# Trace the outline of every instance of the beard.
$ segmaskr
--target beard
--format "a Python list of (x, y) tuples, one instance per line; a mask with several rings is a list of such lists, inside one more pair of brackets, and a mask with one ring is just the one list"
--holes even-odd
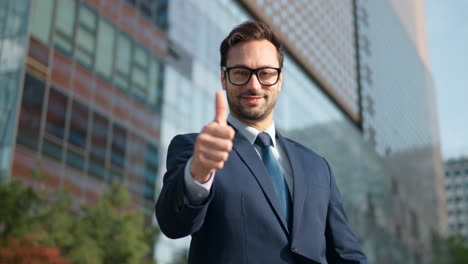
[(270, 103), (268, 100), (270, 96), (263, 95), (265, 103), (258, 108), (260, 109), (253, 109), (242, 105), (241, 101), (241, 97), (246, 95), (253, 96), (262, 96), (262, 95), (254, 92), (249, 91), (238, 95), (233, 95), (229, 92), (227, 92), (227, 99), (231, 113), (239, 119), (248, 121), (252, 122), (256, 122), (264, 120), (273, 110), (276, 103), (275, 97)]

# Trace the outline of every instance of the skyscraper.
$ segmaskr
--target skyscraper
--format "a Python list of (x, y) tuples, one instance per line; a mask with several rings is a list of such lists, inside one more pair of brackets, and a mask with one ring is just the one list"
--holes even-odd
[[(156, 173), (159, 167), (159, 140), (164, 59), (167, 53), (167, 1), (95, 1), (57, 0), (23, 1), (1, 1), (4, 18), (1, 55), (11, 61), (15, 49), (19, 67), (8, 66), (14, 73), (2, 73), (2, 81), (8, 82), (9, 97), (1, 97), (8, 102), (9, 119), (3, 129), (8, 129), (6, 147), (2, 153), (4, 178), (19, 179), (28, 184), (39, 182), (35, 175), (42, 175), (40, 183), (50, 188), (63, 188), (69, 190), (78, 201), (93, 203), (105, 187), (112, 181), (122, 182), (127, 185), (136, 203), (151, 220), (155, 195)], [(2, 111), (2, 123), (6, 119)]]

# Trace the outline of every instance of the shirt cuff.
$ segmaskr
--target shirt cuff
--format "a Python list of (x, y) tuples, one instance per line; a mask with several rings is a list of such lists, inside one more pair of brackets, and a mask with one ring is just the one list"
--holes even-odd
[(184, 174), (184, 178), (186, 193), (186, 198), (191, 204), (198, 205), (202, 204), (204, 200), (208, 197), (212, 186), (215, 173), (213, 173), (208, 181), (204, 183), (200, 183), (194, 180), (192, 176), (190, 171), (190, 167), (192, 162), (192, 158), (190, 158), (187, 163), (185, 167)]

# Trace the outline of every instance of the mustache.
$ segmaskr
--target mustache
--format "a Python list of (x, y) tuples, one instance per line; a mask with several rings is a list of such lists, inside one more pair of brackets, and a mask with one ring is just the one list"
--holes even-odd
[(245, 92), (244, 92), (239, 95), (240, 97), (245, 96), (259, 96), (263, 97), (267, 95), (263, 93), (259, 93), (252, 91), (247, 91)]

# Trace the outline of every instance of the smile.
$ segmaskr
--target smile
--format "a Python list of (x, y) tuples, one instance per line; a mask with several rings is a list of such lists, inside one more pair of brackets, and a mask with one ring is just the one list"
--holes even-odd
[(245, 101), (248, 104), (254, 105), (260, 103), (261, 99), (265, 98), (262, 96), (251, 96), (247, 95), (245, 96), (241, 96), (241, 100)]

